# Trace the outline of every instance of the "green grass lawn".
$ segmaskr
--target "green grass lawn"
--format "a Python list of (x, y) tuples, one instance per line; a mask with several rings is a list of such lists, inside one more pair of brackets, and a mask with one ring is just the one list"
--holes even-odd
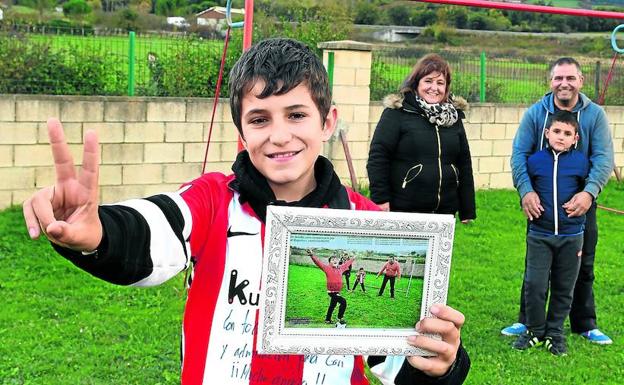
[[(347, 323), (347, 327), (380, 328), (409, 328), (413, 326), (420, 316), (420, 305), (422, 298), (423, 279), (419, 278), (413, 278), (408, 292), (409, 277), (403, 277), (395, 283), (395, 300), (390, 300), (390, 286), (388, 282), (382, 297), (377, 296), (383, 277), (375, 278), (375, 274), (369, 272), (365, 280), (365, 287), (367, 291), (363, 293), (360, 286), (353, 292), (348, 292), (345, 283), (341, 294), (347, 301), (347, 308), (344, 317)], [(329, 303), (329, 298), (327, 294), (325, 274), (315, 266), (306, 266), (290, 265), (289, 270), (285, 317), (288, 327), (335, 327), (335, 325), (327, 325), (323, 323)], [(294, 318), (309, 321), (305, 323), (291, 323), (287, 321)], [(333, 312), (333, 320), (337, 320), (338, 306)], [(356, 273), (352, 273), (350, 281), (354, 281)]]
[[(117, 287), (94, 279), (53, 253), (45, 241), (28, 241), (19, 207), (0, 212), (0, 295), (2, 307), (0, 316), (0, 384), (179, 384), (179, 333), (184, 300), (181, 276), (158, 288), (146, 289)], [(624, 286), (621, 281), (624, 268), (624, 215), (598, 210), (600, 237), (597, 251), (595, 291), (600, 327), (616, 341), (610, 346), (591, 345), (576, 335), (568, 335), (569, 356), (556, 358), (542, 349), (525, 352), (515, 351), (510, 346), (512, 339), (500, 336), (500, 329), (516, 319), (524, 262), (524, 220), (518, 208), (517, 194), (511, 191), (480, 191), (477, 195), (478, 218), (472, 225), (457, 225), (448, 303), (466, 314), (466, 324), (462, 330), (463, 342), (473, 361), (467, 384), (621, 384), (624, 377), (624, 312)], [(599, 204), (624, 210), (624, 184), (610, 183), (601, 196)], [(324, 297), (321, 306), (327, 305)]]

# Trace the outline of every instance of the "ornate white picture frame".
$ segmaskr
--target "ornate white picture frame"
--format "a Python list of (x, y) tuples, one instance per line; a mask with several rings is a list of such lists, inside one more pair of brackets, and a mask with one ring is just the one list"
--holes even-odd
[(413, 326), (420, 318), (432, 316), (428, 310), (433, 303), (446, 304), (454, 233), (455, 219), (452, 215), (445, 215), (268, 206), (267, 212), (258, 333), (258, 352), (266, 354), (432, 355), (431, 353), (408, 345), (405, 338), (416, 333)]

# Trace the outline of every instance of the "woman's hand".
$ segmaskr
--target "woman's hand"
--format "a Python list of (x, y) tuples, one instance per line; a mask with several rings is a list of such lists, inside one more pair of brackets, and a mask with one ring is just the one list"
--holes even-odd
[(386, 203), (382, 203), (378, 204), (378, 207), (383, 211), (390, 211), (390, 206), (389, 202), (384, 202)]
[(439, 334), (443, 340), (438, 340), (422, 335), (412, 336), (408, 337), (408, 343), (413, 346), (427, 350), (438, 355), (430, 357), (411, 356), (407, 357), (408, 362), (415, 368), (419, 369), (429, 376), (438, 377), (446, 374), (455, 361), (460, 343), (460, 330), (464, 323), (465, 319), (464, 315), (460, 312), (448, 306), (439, 304), (433, 304), (430, 309), (432, 314), (438, 318), (425, 318), (419, 321), (416, 325), (416, 330), (421, 333), (426, 333)]

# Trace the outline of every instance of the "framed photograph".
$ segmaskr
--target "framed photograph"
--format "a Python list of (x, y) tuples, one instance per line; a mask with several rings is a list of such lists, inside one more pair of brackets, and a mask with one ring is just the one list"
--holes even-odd
[(432, 316), (428, 310), (433, 303), (446, 303), (454, 232), (455, 218), (451, 215), (424, 214), (268, 206), (267, 213), (258, 334), (258, 352), (266, 354), (416, 355), (428, 356), (432, 353), (408, 345), (405, 338), (416, 333), (413, 327), (420, 318)]

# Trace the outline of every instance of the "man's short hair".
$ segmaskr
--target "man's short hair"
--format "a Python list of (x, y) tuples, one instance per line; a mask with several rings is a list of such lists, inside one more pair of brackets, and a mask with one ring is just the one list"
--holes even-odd
[(579, 75), (582, 75), (581, 67), (577, 60), (571, 57), (561, 57), (551, 64), (550, 69), (550, 77), (552, 80), (554, 69), (555, 67), (564, 64), (570, 65), (574, 65), (577, 68)]
[(280, 95), (285, 94), (302, 83), (306, 85), (324, 123), (331, 106), (331, 94), (327, 72), (318, 56), (305, 45), (295, 40), (283, 38), (275, 38), (261, 41), (253, 46), (241, 56), (232, 69), (229, 76), (230, 105), (233, 121), (242, 137), (241, 111), (242, 107), (242, 100), (260, 80), (264, 83), (264, 89), (257, 97), (262, 99), (274, 95)]
[(579, 125), (575, 114), (569, 111), (565, 110), (560, 110), (553, 114), (548, 123), (547, 129), (551, 129), (550, 128), (554, 122), (560, 122), (569, 125), (573, 127), (576, 133), (578, 133)]

